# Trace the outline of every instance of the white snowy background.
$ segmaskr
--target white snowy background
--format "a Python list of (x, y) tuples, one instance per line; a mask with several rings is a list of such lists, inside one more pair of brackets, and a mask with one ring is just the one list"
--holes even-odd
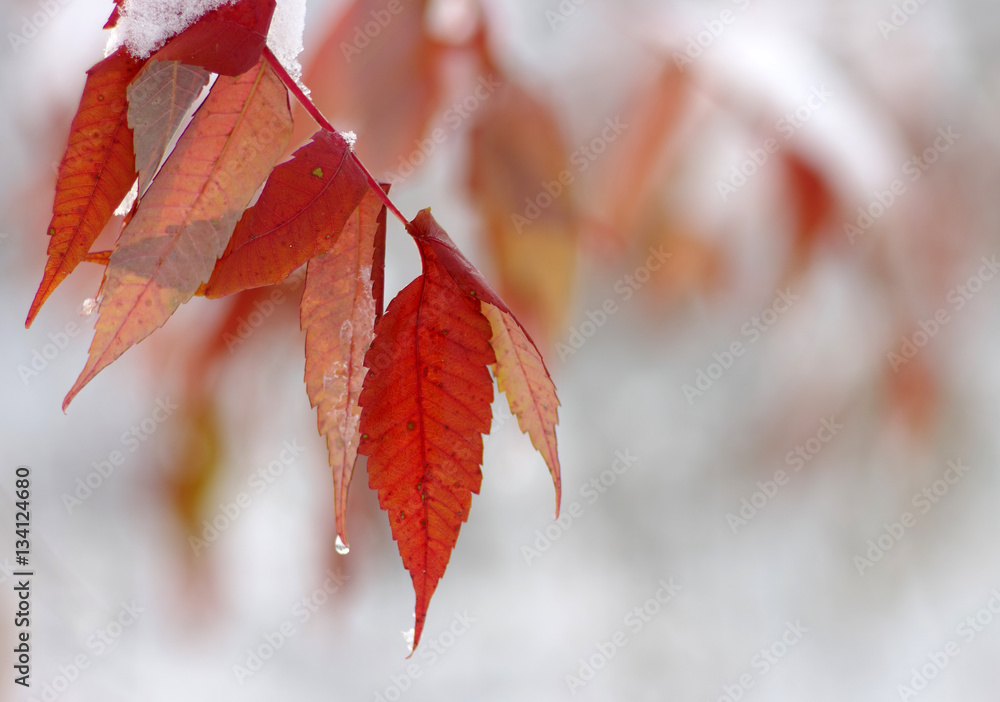
[[(22, 212), (15, 194), (50, 171), (88, 68), (103, 55), (110, 2), (49, 0), (55, 14), (16, 52), (8, 38), (46, 2), (7, 0), (0, 7), (0, 348), (0, 563), (12, 562), (13, 467), (28, 464), (33, 475), (33, 688), (25, 693), (11, 683), (13, 581), (0, 572), (0, 700), (415, 700), (627, 700), (884, 702), (952, 640), (959, 651), (916, 698), (926, 702), (995, 700), (1000, 681), (1000, 621), (987, 608), (1000, 584), (1000, 278), (988, 283), (925, 350), (945, 380), (932, 435), (914, 438), (886, 424), (885, 399), (874, 381), (891, 328), (878, 292), (850, 259), (827, 257), (804, 278), (798, 303), (693, 406), (681, 391), (774, 297), (773, 251), (740, 250), (731, 286), (668, 317), (650, 317), (640, 303), (626, 304), (575, 355), (551, 362), (562, 403), (559, 437), (564, 476), (563, 526), (552, 524), (552, 489), (545, 467), (499, 401), (484, 461), (484, 484), (432, 603), (422, 646), (410, 661), (402, 631), (412, 627), (412, 587), (363, 475), (356, 476), (351, 503), (352, 553), (339, 558), (328, 555), (332, 493), (325, 454), (302, 384), (302, 340), (294, 331), (252, 340), (235, 355), (221, 395), (228, 441), (225, 474), (215, 489), (218, 503), (228, 502), (291, 441), (307, 449), (202, 556), (212, 580), (207, 596), (185, 581), (183, 545), (160, 497), (154, 467), (170, 454), (175, 427), (168, 418), (132, 453), (121, 435), (153, 416), (157, 401), (180, 396), (169, 346), (197, 336), (208, 302), (194, 300), (157, 335), (103, 372), (63, 415), (60, 402), (84, 363), (94, 317), (78, 316), (99, 281), (95, 267), (84, 267), (55, 293), (31, 330), (22, 326), (44, 262), (44, 234), (25, 225), (48, 216)], [(562, 2), (576, 9), (555, 29), (544, 14), (560, 2), (491, 2), (508, 68), (551, 97), (570, 126), (570, 143), (582, 143), (635, 82), (627, 70), (641, 40), (682, 42), (725, 9), (747, 13), (711, 49), (700, 68), (721, 85), (751, 85), (794, 107), (803, 85), (827, 84), (839, 100), (805, 135), (831, 154), (861, 203), (909, 156), (870, 97), (902, 101), (931, 126), (953, 125), (963, 135), (952, 156), (983, 168), (968, 199), (976, 209), (976, 234), (954, 233), (968, 273), (1000, 249), (996, 226), (1000, 14), (985, 0), (930, 0), (889, 40), (876, 27), (894, 9), (888, 0), (755, 0), (751, 3)], [(454, 195), (461, 191), (462, 140), (452, 139), (420, 174), (393, 193), (405, 213), (430, 204), (463, 249), (490, 274), (472, 208)], [(941, 478), (949, 461), (960, 459), (972, 469), (862, 576), (852, 560), (913, 506), (912, 496)], [(735, 535), (726, 519), (830, 419), (844, 427)], [(584, 257), (572, 322), (578, 328), (631, 270), (610, 270)], [(711, 185), (736, 156), (722, 129), (717, 152), (707, 152), (698, 205), (707, 219), (725, 218)], [(83, 505), (69, 513), (61, 499), (116, 450), (126, 461)], [(417, 273), (412, 248), (398, 227), (390, 232), (389, 284), (396, 291)], [(289, 621), (293, 632), (257, 673), (239, 682), (233, 668)], [(628, 641), (574, 694), (566, 682), (618, 632)], [(81, 329), (37, 376), (24, 383), (18, 371), (73, 323)], [(638, 628), (625, 618), (672, 579), (681, 590)], [(339, 13), (339, 3), (309, 0), (305, 47)], [(580, 489), (612, 467), (619, 452), (638, 458), (591, 502)], [(316, 594), (331, 570), (344, 583), (304, 623), (295, 604)], [(538, 557), (526, 563), (525, 553), (547, 529), (558, 538)], [(660, 9), (674, 34), (634, 22)], [(114, 627), (124, 602), (142, 610), (134, 624)], [(476, 620), (457, 638), (448, 633), (457, 615)], [(803, 629), (786, 648), (779, 643), (790, 621)], [(118, 635), (106, 651), (97, 643), (101, 630)], [(773, 665), (755, 665), (763, 648), (777, 656)], [(920, 216), (916, 196), (898, 207)], [(979, 612), (978, 630), (958, 628)], [(767, 227), (765, 213), (746, 226)]]

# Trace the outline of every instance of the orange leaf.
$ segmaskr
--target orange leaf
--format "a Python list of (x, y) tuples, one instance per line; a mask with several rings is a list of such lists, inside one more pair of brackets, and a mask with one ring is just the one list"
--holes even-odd
[(491, 330), (475, 299), (463, 292), (440, 263), (431, 247), (418, 241), (423, 261), (423, 275), (408, 285), (392, 302), (377, 325), (374, 343), (366, 356), (365, 365), (370, 368), (359, 400), (362, 407), (360, 453), (368, 456), (369, 485), (378, 491), (380, 506), (388, 512), (392, 532), (416, 593), (414, 650), (419, 642), (431, 596), (445, 571), (462, 523), (468, 518), (472, 495), (481, 489), (482, 435), (490, 430), (493, 387), (487, 366), (496, 360), (489, 343)]
[(662, 68), (657, 76), (640, 86), (626, 108), (623, 120), (629, 127), (613, 146), (601, 171), (604, 177), (596, 199), (595, 209), (611, 226), (624, 244), (631, 239), (638, 226), (639, 215), (646, 201), (657, 196), (664, 188), (664, 177), (676, 160), (677, 154), (669, 147), (673, 144), (692, 101), (690, 78), (671, 61)]
[(572, 192), (580, 164), (567, 153), (559, 124), (551, 109), (518, 86), (508, 83), (496, 90), (480, 108), (470, 134), (469, 187), (483, 218), (498, 270), (500, 291), (532, 328), (542, 330), (548, 339), (562, 337), (575, 277), (577, 257), (577, 219)]
[(126, 350), (156, 330), (207, 280), (237, 221), (267, 173), (286, 146), (292, 128), (286, 89), (269, 65), (262, 61), (256, 69), (236, 78), (220, 77), (139, 204), (138, 210), (121, 235), (105, 275), (101, 313), (86, 366), (64, 401), (64, 409), (85, 384)]
[[(385, 0), (360, 0), (351, 4), (319, 46), (304, 72), (304, 82), (309, 85), (314, 103), (331, 119), (341, 120), (359, 134), (358, 152), (369, 169), (377, 175), (397, 168), (400, 155), (412, 153), (417, 140), (424, 135), (437, 107), (442, 91), (441, 82), (437, 72), (442, 52), (439, 46), (428, 37), (424, 29), (427, 0), (409, 0), (376, 32), (371, 32), (371, 23), (376, 15), (389, 15)], [(310, 121), (296, 116), (296, 139), (305, 139)]]
[(96, 252), (89, 252), (84, 258), (84, 262), (95, 263), (106, 266), (110, 262), (111, 251), (100, 251)]
[(188, 110), (193, 104), (209, 80), (210, 74), (203, 69), (172, 61), (150, 60), (144, 69), (128, 88), (128, 124), (133, 129), (137, 168), (139, 172), (139, 194), (144, 193), (161, 163), (167, 146)]
[(278, 166), (270, 176), (257, 203), (245, 213), (238, 225), (206, 288), (206, 297), (217, 298), (246, 289), (280, 282), (308, 260), (331, 249), (348, 219), (369, 189), (366, 175), (352, 156), (351, 148), (340, 134), (322, 130), (314, 135), (313, 141), (295, 152), (293, 159)]
[(67, 149), (60, 165), (52, 220), (49, 226), (48, 260), (42, 281), (29, 310), (25, 326), (30, 326), (44, 301), (84, 258), (120, 203), (128, 193), (136, 177), (132, 132), (127, 125), (126, 87), (144, 65), (121, 49), (90, 69), (78, 111), (73, 121)]
[(643, 202), (640, 209), (631, 218), (629, 234), (636, 245), (630, 252), (630, 263), (636, 270), (643, 269), (649, 276), (649, 281), (641, 285), (638, 291), (651, 306), (650, 312), (681, 301), (712, 294), (725, 279), (725, 260), (720, 245), (704, 234), (697, 223), (683, 217), (677, 208), (669, 208), (653, 197)]
[(550, 471), (556, 491), (556, 518), (559, 517), (561, 498), (561, 480), (555, 429), (558, 422), (558, 400), (555, 387), (538, 351), (513, 317), (508, 313), (489, 303), (484, 301), (481, 310), (489, 321), (493, 331), (491, 343), (497, 359), (494, 371), (500, 391), (505, 393), (511, 411), (517, 418), (522, 432), (528, 434), (535, 449), (541, 453)]
[(318, 411), (318, 430), (326, 439), (334, 483), (337, 532), (346, 546), (346, 510), (348, 491), (358, 450), (360, 410), (358, 399), (367, 370), (363, 364), (364, 355), (371, 344), (376, 316), (376, 302), (373, 293), (373, 263), (376, 239), (386, 231), (386, 209), (380, 198), (371, 189), (349, 220), (332, 251), (309, 260), (300, 311), (301, 325), (306, 334), (305, 351), (306, 359), (305, 378), (311, 403)]

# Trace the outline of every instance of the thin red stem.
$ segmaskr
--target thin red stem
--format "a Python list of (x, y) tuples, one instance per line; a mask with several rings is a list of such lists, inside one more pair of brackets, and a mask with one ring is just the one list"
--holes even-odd
[[(335, 133), (339, 133), (326, 118), (291, 76), (269, 48), (265, 47), (264, 55), (288, 89), (322, 129)], [(376, 179), (358, 157), (351, 146), (351, 157), (364, 173), (370, 186), (379, 196), (386, 206), (404, 225), (409, 232), (410, 221), (399, 211)]]

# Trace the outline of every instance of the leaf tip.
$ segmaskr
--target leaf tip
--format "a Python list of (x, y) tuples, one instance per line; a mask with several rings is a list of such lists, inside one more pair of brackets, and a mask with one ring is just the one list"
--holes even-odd
[(431, 212), (431, 207), (419, 211), (415, 217), (411, 221), (407, 223), (406, 228), (409, 234), (416, 239), (422, 239), (427, 237), (429, 230), (429, 225), (434, 221)]
[(62, 409), (64, 414), (70, 404), (84, 387), (89, 383), (104, 366), (99, 366), (93, 365), (93, 356), (86, 366), (65, 397), (62, 404)]
[(46, 285), (44, 280), (36, 294), (29, 308), (25, 323), (25, 329), (30, 328), (38, 314), (42, 306), (47, 299), (51, 292), (51, 286)]
[(415, 608), (414, 616), (415, 620), (413, 629), (404, 633), (410, 648), (410, 654), (405, 658), (410, 659), (415, 652), (421, 639), (426, 617), (426, 603), (423, 603), (423, 608), (418, 598)]

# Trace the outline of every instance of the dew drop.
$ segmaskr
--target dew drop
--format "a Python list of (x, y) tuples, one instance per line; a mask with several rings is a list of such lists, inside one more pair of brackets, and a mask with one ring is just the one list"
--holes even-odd
[(350, 547), (343, 541), (339, 535), (336, 537), (335, 548), (336, 552), (340, 555), (347, 555), (350, 551)]
[(84, 300), (80, 307), (79, 314), (82, 317), (89, 317), (98, 309), (100, 302), (100, 298), (89, 298)]

